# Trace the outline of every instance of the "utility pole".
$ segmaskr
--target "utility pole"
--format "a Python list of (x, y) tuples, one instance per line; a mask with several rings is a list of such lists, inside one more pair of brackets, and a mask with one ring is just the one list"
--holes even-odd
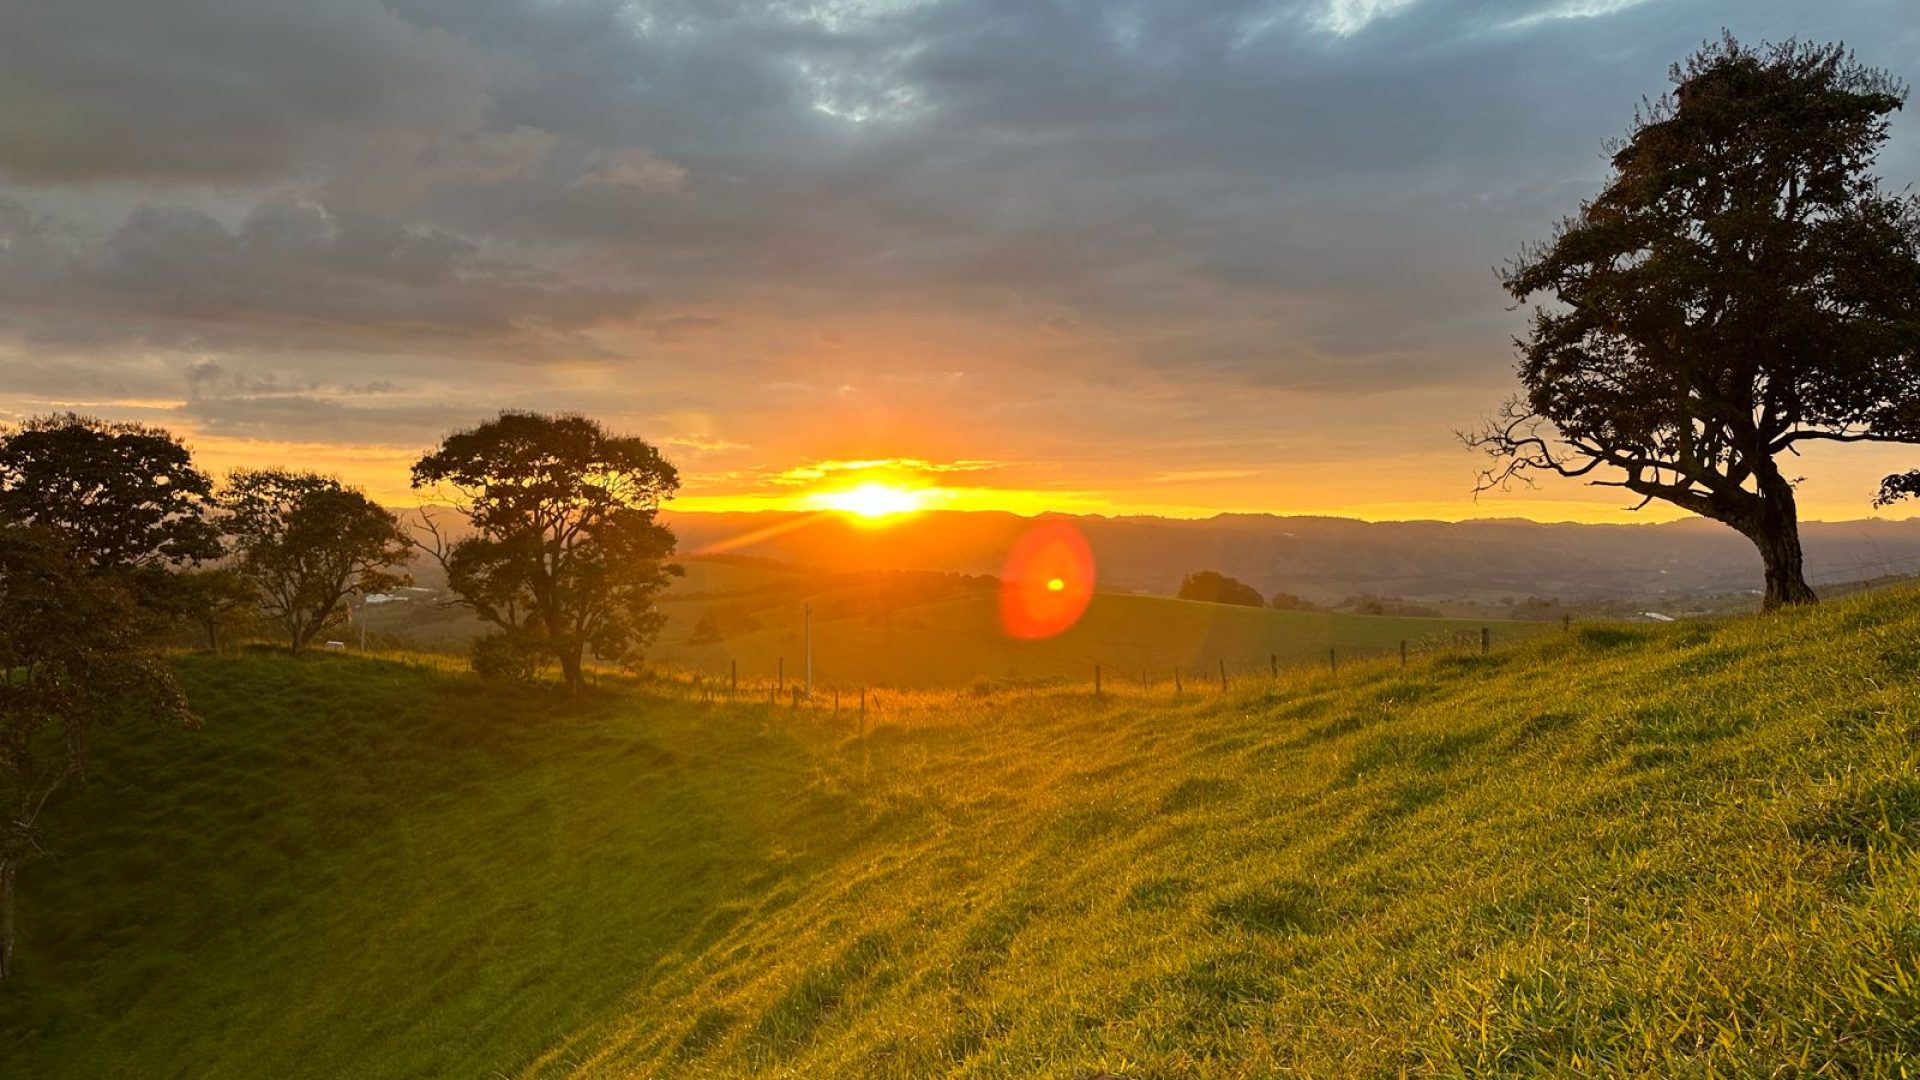
[(811, 697), (812, 671), (811, 662), (812, 658), (811, 641), (811, 603), (806, 601), (803, 605), (803, 619), (805, 631), (805, 694), (809, 701)]

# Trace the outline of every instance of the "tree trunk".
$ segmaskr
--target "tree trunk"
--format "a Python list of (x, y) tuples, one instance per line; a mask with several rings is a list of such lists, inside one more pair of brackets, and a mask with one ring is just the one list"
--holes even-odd
[(1773, 611), (1785, 606), (1817, 603), (1818, 597), (1805, 580), (1803, 555), (1796, 520), (1788, 519), (1783, 523), (1777, 522), (1769, 523), (1750, 535), (1761, 555), (1765, 571), (1765, 589), (1762, 610)]
[(13, 965), (15, 892), (17, 865), (12, 859), (0, 860), (0, 982), (11, 976)]
[(1758, 495), (1743, 514), (1729, 523), (1754, 543), (1763, 561), (1765, 580), (1763, 611), (1773, 611), (1785, 606), (1817, 603), (1817, 596), (1805, 580), (1796, 504), (1791, 484), (1769, 468), (1757, 476)]
[(299, 620), (294, 620), (290, 626), (290, 652), (297, 655), (301, 653), (319, 629), (318, 624), (310, 626)]
[(572, 691), (579, 689), (583, 682), (583, 672), (582, 647), (577, 644), (562, 647), (558, 652), (558, 659), (562, 672), (564, 684), (567, 690)]

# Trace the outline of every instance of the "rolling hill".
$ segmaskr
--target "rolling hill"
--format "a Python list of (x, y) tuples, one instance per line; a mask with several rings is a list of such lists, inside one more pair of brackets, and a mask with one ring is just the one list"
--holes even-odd
[[(1184, 575), (1200, 569), (1215, 569), (1254, 584), (1264, 592), (1287, 591), (1330, 605), (1363, 592), (1433, 601), (1488, 601), (1538, 595), (1582, 601), (1626, 599), (1650, 603), (1758, 589), (1762, 567), (1750, 543), (1725, 526), (1701, 519), (1652, 524), (1608, 525), (1501, 520), (1368, 522), (1330, 517), (1223, 514), (1203, 521), (1145, 517), (1069, 517), (1093, 548), (1105, 588), (1171, 595)], [(997, 574), (1011, 544), (1035, 520), (998, 512), (929, 512), (876, 528), (833, 514), (670, 512), (666, 515), (687, 554), (725, 550), (833, 571), (891, 569)], [(1920, 518), (1803, 523), (1808, 574), (1814, 585), (1920, 571)]]
[[(921, 571), (826, 573), (763, 560), (694, 558), (683, 561), (688, 574), (663, 595), (660, 608), (667, 620), (648, 661), (676, 671), (722, 679), (737, 669), (744, 686), (774, 682), (783, 667), (790, 681), (802, 675), (805, 651), (804, 605), (812, 605), (815, 680), (823, 686), (964, 687), (983, 680), (1021, 683), (1091, 680), (1096, 663), (1112, 680), (1172, 683), (1177, 669), (1183, 679), (1217, 680), (1221, 663), (1233, 677), (1267, 673), (1271, 664), (1327, 663), (1329, 648), (1348, 658), (1395, 652), (1404, 640), (1413, 652), (1472, 639), (1486, 626), (1503, 645), (1550, 629), (1539, 622), (1394, 617), (1259, 609), (1143, 595), (1097, 593), (1081, 621), (1062, 635), (1042, 640), (1012, 639), (1001, 630), (995, 581), (990, 578)], [(368, 624), (378, 640), (455, 649), (483, 628), (462, 611), (414, 602), (371, 607)], [(719, 627), (718, 635), (701, 635), (703, 618)]]
[(22, 873), (20, 975), (0, 987), (5, 1073), (40, 1078), (313, 1076), (1088, 1077), (1913, 1075), (1920, 1050), (1920, 594), (1873, 594), (1782, 616), (1660, 626), (1591, 625), (1505, 650), (1243, 682), (1226, 693), (920, 695), (889, 698), (859, 727), (850, 713), (663, 699), (609, 684), (574, 700), (348, 656), (182, 656), (177, 666), (205, 727), (116, 729), (53, 818), (52, 852)]
[[(1152, 596), (1096, 594), (1080, 622), (1056, 637), (1036, 640), (1012, 639), (1000, 629), (997, 593), (977, 587), (944, 599), (907, 606), (862, 604), (869, 590), (856, 586), (823, 592), (813, 599), (814, 676), (819, 685), (847, 687), (866, 685), (923, 688), (970, 686), (980, 681), (1014, 683), (1091, 681), (1096, 664), (1112, 683), (1173, 683), (1176, 670), (1187, 683), (1216, 681), (1222, 664), (1232, 678), (1267, 677), (1271, 665), (1327, 664), (1329, 650), (1349, 659), (1395, 653), (1403, 640), (1414, 653), (1476, 641), (1483, 625), (1503, 644), (1559, 628), (1555, 625), (1281, 611)], [(757, 612), (758, 629), (706, 644), (666, 636), (652, 652), (670, 668), (719, 676), (737, 661), (742, 677), (760, 682), (773, 677), (783, 663), (790, 682), (799, 671), (805, 646), (800, 603), (786, 600)], [(691, 613), (670, 602), (680, 624)]]

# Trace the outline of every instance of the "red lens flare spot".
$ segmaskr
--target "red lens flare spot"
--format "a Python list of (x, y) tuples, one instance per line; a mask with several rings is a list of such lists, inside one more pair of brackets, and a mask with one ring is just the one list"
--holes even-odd
[(1092, 551), (1076, 528), (1064, 522), (1047, 522), (1029, 531), (1016, 542), (1001, 573), (1000, 610), (1004, 632), (1016, 638), (1033, 639), (1051, 637), (1071, 628), (1083, 614), (1094, 591), (1095, 571)]

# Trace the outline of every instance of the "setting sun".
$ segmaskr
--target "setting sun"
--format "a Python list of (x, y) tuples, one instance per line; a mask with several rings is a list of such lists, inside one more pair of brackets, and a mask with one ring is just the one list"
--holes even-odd
[(884, 519), (924, 509), (925, 501), (921, 492), (877, 482), (868, 482), (845, 490), (822, 493), (813, 498), (817, 505), (871, 520)]

